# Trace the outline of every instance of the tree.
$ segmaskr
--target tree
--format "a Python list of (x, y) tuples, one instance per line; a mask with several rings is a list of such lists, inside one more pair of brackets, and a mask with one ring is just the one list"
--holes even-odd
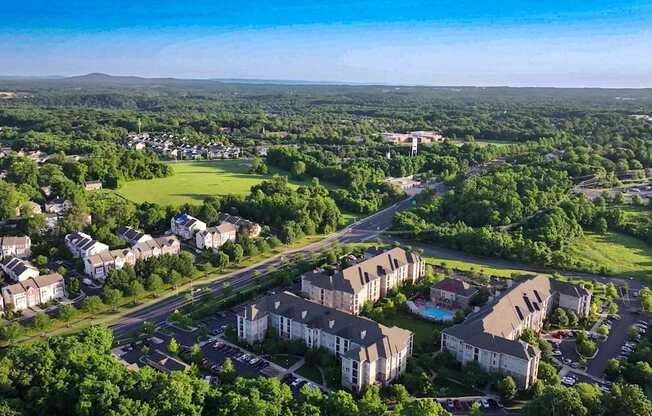
[(222, 269), (228, 265), (230, 260), (228, 255), (222, 251), (220, 250), (216, 252), (211, 256), (211, 264), (219, 269)]
[(108, 287), (110, 286), (106, 286), (103, 290), (102, 295), (104, 303), (111, 307), (112, 311), (116, 311), (122, 300), (122, 293), (119, 289)]
[(386, 396), (391, 400), (398, 404), (402, 404), (406, 402), (410, 399), (410, 395), (405, 387), (402, 384), (396, 383), (389, 387), (388, 392)]
[(517, 385), (514, 380), (511, 376), (507, 376), (498, 382), (498, 390), (500, 395), (503, 400), (509, 400), (513, 399), (516, 395), (518, 391)]
[(580, 354), (585, 357), (592, 357), (595, 353), (597, 349), (596, 343), (591, 340), (585, 339), (579, 342), (577, 346), (577, 349)]
[(23, 334), (24, 330), (23, 326), (18, 323), (14, 322), (0, 327), (0, 339), (7, 343), (11, 345), (15, 341)]
[(568, 327), (569, 322), (568, 317), (564, 309), (560, 308), (556, 308), (551, 317), (551, 322), (556, 326), (560, 328), (564, 328)]
[(538, 378), (544, 383), (549, 386), (556, 385), (560, 385), (560, 378), (557, 370), (552, 364), (542, 361), (540, 361), (538, 368)]
[(378, 385), (372, 385), (367, 388), (362, 397), (358, 402), (359, 411), (361, 415), (370, 416), (382, 416), (386, 414), (387, 410), (387, 406), (382, 402), (380, 394), (380, 389)]
[(262, 175), (266, 175), (268, 173), (268, 169), (266, 164), (265, 164), (261, 158), (254, 158), (252, 161), (251, 167), (249, 171), (251, 173)]
[(103, 306), (104, 306), (102, 301), (99, 296), (92, 295), (83, 300), (83, 308), (87, 313), (95, 314), (102, 310)]
[(359, 409), (354, 399), (351, 394), (342, 390), (337, 390), (339, 391), (329, 394), (326, 398), (323, 408), (326, 416), (355, 416), (359, 415)]
[(606, 219), (602, 217), (596, 221), (595, 225), (595, 229), (597, 233), (604, 235), (608, 232), (608, 224)]
[(299, 178), (303, 176), (306, 170), (306, 166), (304, 162), (302, 161), (294, 161), (291, 167), (291, 173), (294, 177)]
[(617, 379), (620, 376), (621, 372), (621, 367), (620, 363), (621, 362), (616, 359), (612, 358), (607, 361), (607, 365), (605, 369), (605, 374), (607, 379), (613, 381)]
[(59, 307), (58, 312), (58, 318), (63, 322), (68, 322), (74, 318), (77, 312), (76, 308), (73, 305), (69, 304), (64, 304)]
[(141, 332), (146, 335), (151, 335), (154, 333), (155, 327), (152, 321), (147, 320), (142, 322)]
[(220, 380), (224, 383), (231, 384), (235, 381), (237, 374), (231, 358), (227, 357), (222, 366), (220, 373)]
[(179, 350), (179, 346), (178, 343), (175, 338), (171, 338), (168, 344), (167, 349), (171, 354), (177, 354)]
[(439, 403), (429, 398), (424, 399), (417, 399), (407, 403), (403, 407), (400, 412), (400, 416), (450, 416), (450, 413), (445, 410)]
[(614, 299), (618, 298), (618, 292), (613, 282), (609, 282), (607, 285), (606, 290), (606, 295), (613, 300)]
[(482, 412), (481, 411), (481, 406), (479, 402), (475, 401), (476, 402), (473, 402), (470, 408), (470, 416), (480, 416)]
[(575, 389), (578, 393), (583, 404), (587, 409), (589, 415), (594, 416), (600, 416), (603, 410), (602, 401), (602, 394), (599, 388), (594, 384), (580, 383), (574, 386)]
[(198, 363), (201, 361), (203, 354), (201, 348), (198, 344), (194, 344), (191, 348), (190, 353), (191, 358), (194, 363)]
[(159, 292), (162, 288), (164, 283), (162, 278), (157, 274), (151, 274), (147, 279), (147, 289), (155, 293)]
[(596, 330), (596, 331), (598, 334), (606, 337), (609, 333), (609, 328), (608, 326), (603, 324), (604, 325), (600, 325)]
[(525, 414), (528, 416), (548, 416), (552, 415), (561, 416), (588, 416), (587, 408), (584, 406), (578, 393), (576, 390), (560, 386), (548, 386), (542, 395), (529, 402), (525, 408)]
[(639, 335), (639, 333), (637, 327), (633, 325), (632, 324), (629, 328), (628, 326), (627, 334), (629, 339), (632, 340), (636, 339)]
[(614, 302), (610, 302), (608, 307), (608, 311), (610, 315), (617, 315), (619, 311), (619, 309), (618, 305)]
[(137, 304), (139, 298), (144, 294), (145, 290), (145, 289), (140, 281), (135, 280), (131, 282), (129, 287), (129, 291), (133, 299), (134, 304)]
[(644, 393), (640, 386), (631, 384), (613, 384), (611, 393), (605, 399), (605, 414), (612, 416), (628, 416), (632, 415), (641, 416), (652, 416), (652, 405)]

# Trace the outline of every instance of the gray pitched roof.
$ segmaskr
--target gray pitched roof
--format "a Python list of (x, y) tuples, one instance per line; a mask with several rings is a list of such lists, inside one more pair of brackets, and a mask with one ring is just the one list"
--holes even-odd
[(331, 275), (324, 273), (307, 273), (302, 277), (313, 285), (325, 289), (341, 291), (351, 293), (355, 293), (363, 286), (369, 282), (392, 272), (405, 264), (414, 263), (420, 260), (418, 256), (401, 248), (396, 247), (357, 264), (346, 268)]
[(411, 332), (397, 327), (387, 327), (367, 318), (353, 315), (331, 308), (313, 302), (288, 293), (278, 293), (278, 294), (265, 297), (258, 302), (248, 305), (243, 312), (246, 319), (258, 319), (269, 313), (280, 315), (302, 323), (312, 328), (317, 328), (325, 332), (345, 338), (361, 346), (364, 351), (352, 350), (346, 354), (352, 358), (360, 354), (373, 357), (388, 357), (404, 349), (412, 334)]

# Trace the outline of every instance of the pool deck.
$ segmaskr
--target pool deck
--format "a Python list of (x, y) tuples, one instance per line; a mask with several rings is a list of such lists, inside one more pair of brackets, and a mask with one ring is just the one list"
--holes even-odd
[[(443, 308), (431, 302), (425, 301), (418, 301), (408, 301), (407, 304), (410, 311), (415, 314), (425, 319), (433, 321), (453, 321), (456, 311)], [(441, 316), (435, 316), (427, 312), (425, 309), (429, 309), (428, 308), (436, 310), (441, 313)]]

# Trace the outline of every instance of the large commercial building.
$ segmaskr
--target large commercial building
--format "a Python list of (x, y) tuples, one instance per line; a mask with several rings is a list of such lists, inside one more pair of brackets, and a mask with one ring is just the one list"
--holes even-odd
[(464, 322), (446, 329), (442, 333), (441, 344), (442, 350), (448, 350), (464, 365), (475, 362), (487, 371), (510, 376), (523, 388), (529, 388), (537, 379), (537, 371), (540, 359), (540, 351), (519, 338), (525, 329), (531, 329), (537, 332), (541, 330), (545, 319), (556, 306), (572, 310), (583, 317), (590, 313), (591, 293), (582, 287), (540, 275), (532, 278), (524, 277), (515, 279), (510, 288), (503, 294), (490, 301), (486, 306), (468, 316)]
[(304, 274), (301, 279), (301, 290), (312, 300), (323, 305), (342, 310), (357, 315), (366, 301), (374, 302), (388, 294), (388, 292), (406, 282), (413, 282), (425, 274), (425, 262), (417, 255), (397, 247), (384, 252), (373, 253), (372, 257), (359, 263), (336, 272), (319, 270)]
[(268, 331), (274, 331), (279, 337), (289, 340), (301, 340), (310, 348), (324, 348), (341, 359), (341, 369), (342, 385), (354, 391), (358, 391), (371, 384), (386, 384), (396, 379), (406, 368), (407, 358), (412, 355), (413, 333), (397, 327), (388, 328), (369, 319), (353, 315), (315, 303), (288, 293), (280, 293), (265, 298), (246, 307), (238, 316), (238, 336), (240, 340), (252, 343), (263, 340)]

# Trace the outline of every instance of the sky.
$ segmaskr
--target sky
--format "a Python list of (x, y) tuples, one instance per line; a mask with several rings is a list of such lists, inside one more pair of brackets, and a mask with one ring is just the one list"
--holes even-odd
[(545, 86), (568, 87), (652, 87), (652, 1), (554, 0), (521, 1), (431, 0), (199, 0), (195, 1), (149, 0), (0, 0), (0, 75), (30, 76), (79, 75), (93, 72), (151, 77), (264, 79), (353, 82), (410, 85)]

